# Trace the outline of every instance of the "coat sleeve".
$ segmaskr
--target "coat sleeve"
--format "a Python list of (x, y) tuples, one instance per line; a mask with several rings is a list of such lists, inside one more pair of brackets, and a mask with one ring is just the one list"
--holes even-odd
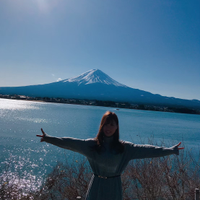
[(157, 157), (161, 157), (173, 154), (179, 154), (179, 150), (176, 144), (175, 146), (169, 148), (161, 147), (150, 145), (138, 145), (128, 142), (126, 144), (126, 152), (128, 155), (129, 160), (134, 159), (151, 158)]
[(72, 151), (77, 152), (87, 157), (90, 156), (91, 152), (91, 147), (94, 142), (92, 139), (88, 139), (86, 140), (74, 138), (68, 137), (56, 137), (50, 136), (46, 134), (44, 137), (44, 141), (51, 144), (55, 145), (62, 148), (67, 149)]

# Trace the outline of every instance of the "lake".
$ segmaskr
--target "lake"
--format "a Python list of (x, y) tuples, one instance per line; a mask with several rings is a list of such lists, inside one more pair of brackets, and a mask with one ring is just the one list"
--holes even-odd
[(98, 131), (100, 121), (104, 113), (108, 110), (115, 112), (118, 116), (120, 129), (120, 139), (137, 143), (148, 143), (153, 141), (153, 144), (162, 145), (164, 140), (165, 146), (169, 147), (182, 141), (185, 149), (190, 151), (198, 155), (200, 144), (200, 115), (185, 114), (149, 111), (134, 110), (128, 109), (121, 109), (117, 110), (114, 108), (91, 106), (61, 104), (16, 100), (0, 99), (0, 147), (1, 177), (5, 175), (5, 166), (10, 164), (9, 172), (10, 176), (14, 176), (21, 171), (21, 175), (27, 180), (31, 180), (37, 182), (39, 187), (44, 176), (51, 171), (58, 161), (65, 162), (66, 160), (73, 161), (73, 159), (80, 158), (77, 153), (72, 153), (71, 151), (62, 149), (49, 144), (39, 142), (40, 138), (36, 137), (36, 134), (41, 134), (40, 130), (42, 127), (47, 134), (60, 137), (72, 137), (85, 139), (95, 137)]

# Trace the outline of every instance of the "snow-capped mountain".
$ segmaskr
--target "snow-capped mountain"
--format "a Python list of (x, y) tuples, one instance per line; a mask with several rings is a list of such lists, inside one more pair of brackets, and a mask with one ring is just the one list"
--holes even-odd
[(39, 85), (35, 85), (19, 87), (0, 87), (0, 94), (7, 94), (12, 95), (16, 94), (19, 95), (23, 95), (35, 97), (42, 97), (65, 98), (72, 99), (70, 98), (82, 99), (95, 100), (112, 101), (127, 102), (139, 104), (145, 104), (173, 106), (177, 106), (196, 107), (200, 108), (200, 101), (196, 100), (187, 100), (169, 97), (167, 97), (137, 89), (131, 88), (116, 81), (104, 73), (100, 70), (96, 69), (93, 69), (78, 76), (73, 78), (69, 78), (61, 81), (47, 84)]
[(93, 69), (84, 73), (79, 76), (72, 78), (67, 79), (61, 82), (77, 83), (79, 85), (83, 84), (86, 85), (96, 83), (100, 83), (108, 85), (113, 85), (115, 86), (128, 87), (122, 84), (121, 84), (110, 77), (106, 74), (101, 71), (102, 70), (97, 69)]

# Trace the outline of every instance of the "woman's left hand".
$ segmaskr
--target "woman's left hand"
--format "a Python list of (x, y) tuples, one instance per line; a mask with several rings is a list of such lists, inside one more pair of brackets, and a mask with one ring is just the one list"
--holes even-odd
[(180, 141), (178, 144), (172, 147), (174, 150), (176, 155), (179, 155), (179, 150), (183, 150), (185, 148), (183, 147), (178, 147), (182, 144), (181, 143)]
[(183, 147), (179, 147), (181, 144), (181, 142), (180, 142), (175, 146), (179, 149), (177, 150), (183, 150), (185, 148)]

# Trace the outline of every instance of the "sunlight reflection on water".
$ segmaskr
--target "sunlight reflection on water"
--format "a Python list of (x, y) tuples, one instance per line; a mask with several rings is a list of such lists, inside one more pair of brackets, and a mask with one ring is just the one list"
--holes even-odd
[[(4, 109), (9, 110), (17, 110), (32, 109), (40, 109), (36, 106), (37, 104), (37, 103), (36, 101), (33, 105), (33, 102), (23, 101), (16, 100), (12, 100), (9, 101), (6, 99), (0, 99), (0, 110)], [(11, 103), (10, 101), (11, 101), (13, 102)]]
[(14, 193), (19, 190), (22, 190), (24, 194), (36, 191), (41, 187), (46, 170), (42, 171), (40, 168), (40, 173), (39, 171), (40, 176), (36, 176), (33, 171), (34, 169), (38, 169), (39, 165), (35, 164), (28, 159), (24, 157), (20, 156), (17, 156), (10, 153), (10, 157), (6, 158), (4, 162), (1, 162), (1, 169), (0, 180), (2, 184), (1, 184), (0, 189), (2, 189), (1, 187), (7, 187), (5, 188), (12, 187), (13, 187), (14, 184), (14, 189), (11, 191)]
[(17, 119), (23, 121), (27, 121), (35, 123), (48, 123), (48, 120), (40, 118), (29, 118), (17, 117)]

